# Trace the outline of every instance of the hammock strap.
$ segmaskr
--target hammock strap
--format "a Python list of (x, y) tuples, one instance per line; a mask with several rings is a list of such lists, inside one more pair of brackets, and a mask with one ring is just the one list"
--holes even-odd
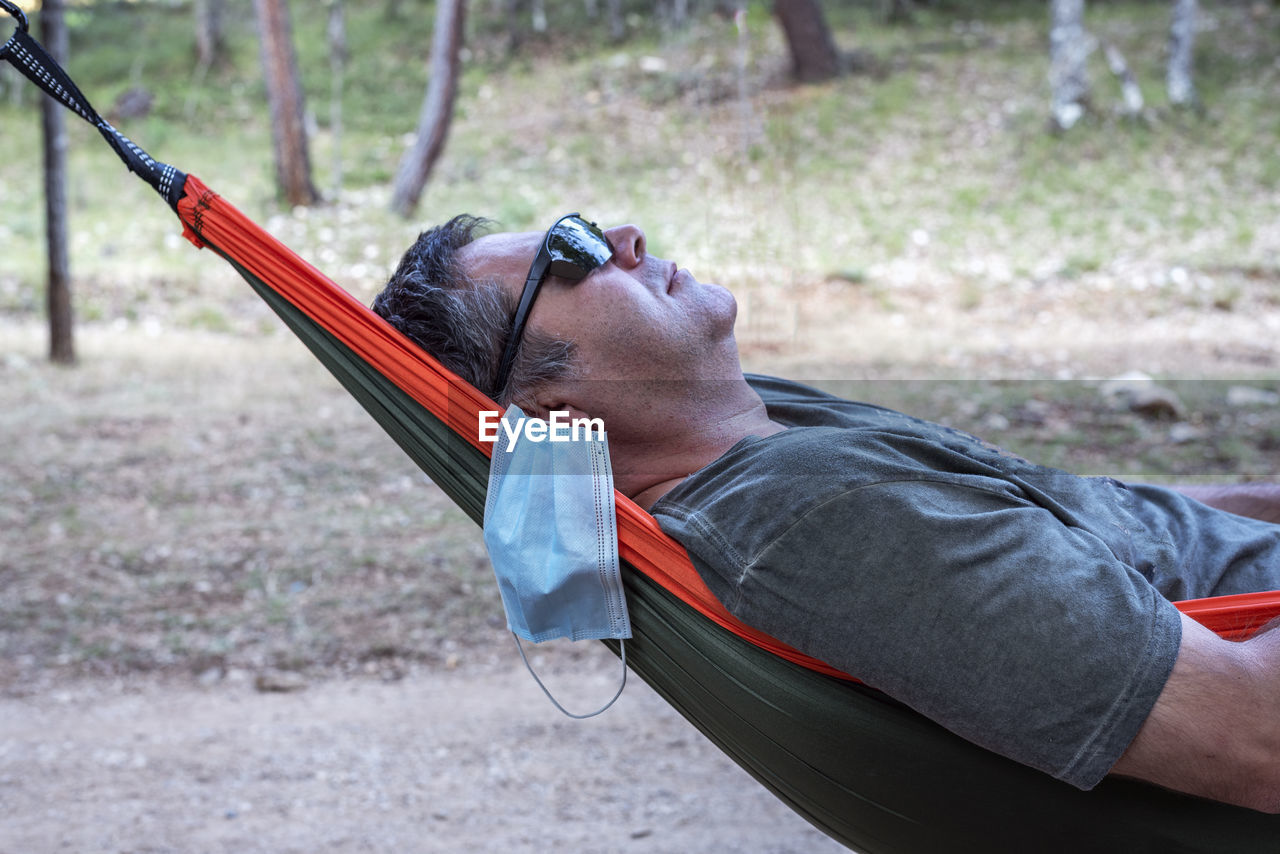
[(8, 0), (0, 0), (0, 7), (18, 21), (14, 34), (0, 46), (0, 58), (15, 66), (19, 71), (55, 100), (97, 128), (107, 142), (129, 169), (153, 187), (174, 210), (182, 195), (185, 175), (170, 165), (158, 162), (99, 115), (69, 76), (36, 40), (29, 35), (27, 18), (20, 8)]

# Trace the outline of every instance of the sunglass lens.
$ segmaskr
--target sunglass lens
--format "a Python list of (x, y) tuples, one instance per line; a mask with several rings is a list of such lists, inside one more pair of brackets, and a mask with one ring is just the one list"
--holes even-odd
[(560, 222), (553, 230), (548, 241), (548, 248), (552, 257), (548, 270), (550, 274), (558, 277), (576, 280), (583, 278), (593, 270), (607, 262), (613, 254), (612, 249), (602, 231), (596, 226), (577, 217), (571, 217)]

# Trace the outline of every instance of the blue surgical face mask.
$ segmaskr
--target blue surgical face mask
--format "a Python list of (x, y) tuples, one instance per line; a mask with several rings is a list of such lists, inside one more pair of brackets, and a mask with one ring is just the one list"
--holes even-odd
[[(613, 484), (606, 439), (602, 433), (566, 428), (558, 442), (538, 431), (526, 432), (525, 414), (514, 405), (507, 410), (493, 450), (484, 519), (484, 538), (497, 578), (509, 628), (517, 638), (537, 643), (557, 638), (576, 640), (631, 637), (631, 630), (619, 568)], [(625, 651), (623, 647), (623, 681), (625, 685)]]

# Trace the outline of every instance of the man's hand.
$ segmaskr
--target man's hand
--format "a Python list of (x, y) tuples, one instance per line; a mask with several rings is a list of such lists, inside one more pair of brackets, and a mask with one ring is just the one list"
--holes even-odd
[(1185, 615), (1182, 619), (1182, 640), (1172, 673), (1143, 727), (1111, 773), (1146, 780), (1171, 789), (1272, 813), (1280, 812), (1280, 630), (1265, 631), (1243, 643), (1226, 641)]

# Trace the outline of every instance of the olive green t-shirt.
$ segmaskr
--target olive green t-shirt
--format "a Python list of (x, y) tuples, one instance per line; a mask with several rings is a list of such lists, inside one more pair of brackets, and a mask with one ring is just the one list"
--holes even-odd
[(791, 428), (764, 438), (747, 438), (656, 502), (652, 512), (663, 529), (686, 547), (699, 573), (728, 610), (748, 624), (867, 682), (970, 740), (1084, 789), (1094, 786), (1114, 765), (1147, 717), (1173, 667), (1181, 637), (1180, 616), (1169, 600), (1280, 587), (1280, 527), (1212, 510), (1170, 491), (1072, 475), (1032, 464), (965, 433), (871, 405), (846, 401), (789, 381), (750, 376), (772, 419)]

